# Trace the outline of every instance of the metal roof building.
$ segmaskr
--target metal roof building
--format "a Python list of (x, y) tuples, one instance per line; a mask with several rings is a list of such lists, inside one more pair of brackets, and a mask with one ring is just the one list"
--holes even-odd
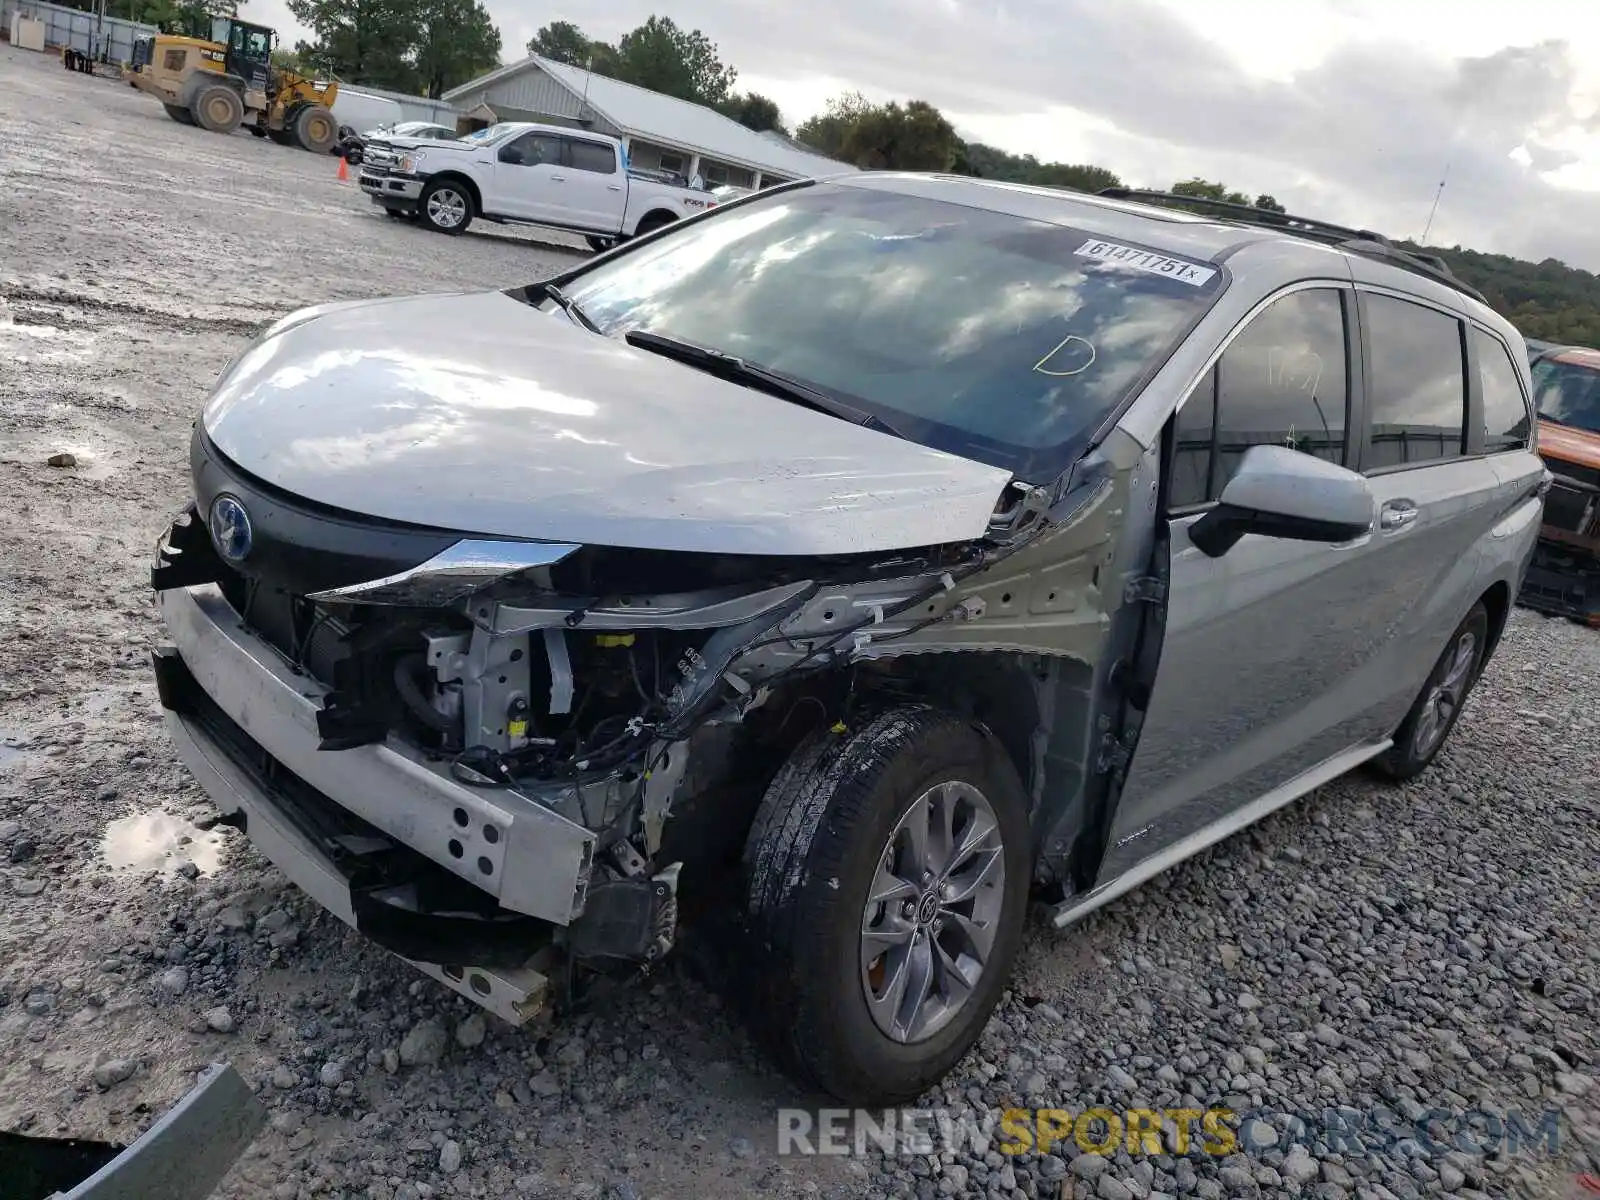
[(698, 174), (710, 185), (727, 184), (756, 188), (795, 179), (851, 171), (857, 168), (802, 149), (781, 136), (758, 133), (709, 108), (534, 55), (446, 92), (443, 98), (474, 123), (489, 123), (499, 120), (526, 120), (587, 128), (619, 138), (627, 148), (631, 167), (673, 171), (691, 179)]

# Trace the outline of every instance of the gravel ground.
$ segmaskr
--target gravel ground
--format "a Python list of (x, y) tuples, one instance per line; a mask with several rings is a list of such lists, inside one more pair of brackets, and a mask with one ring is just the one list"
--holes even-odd
[[(186, 433), (209, 384), (258, 326), (299, 305), (331, 299), (525, 283), (576, 252), (563, 234), (486, 232), (449, 240), (383, 220), (327, 161), (238, 135), (229, 140), (169, 122), (156, 104), (123, 85), (67, 74), (50, 60), (0, 46), (0, 492), (0, 918), (0, 1128), (128, 1141), (168, 1107), (207, 1061), (231, 1060), (271, 1108), (271, 1123), (218, 1194), (290, 1198), (909, 1196), (1574, 1196), (1579, 1172), (1600, 1171), (1600, 883), (1600, 641), (1592, 631), (1518, 612), (1445, 757), (1424, 779), (1397, 789), (1345, 778), (1061, 934), (1033, 928), (1019, 975), (977, 1050), (926, 1103), (979, 1118), (1004, 1107), (1226, 1107), (1260, 1112), (1245, 1154), (1084, 1155), (1069, 1143), (1014, 1158), (981, 1146), (890, 1156), (778, 1157), (776, 1108), (818, 1104), (769, 1071), (709, 988), (675, 964), (557, 1029), (511, 1030), (364, 943), (296, 894), (230, 830), (213, 827), (200, 792), (174, 760), (147, 675), (147, 649), (159, 635), (145, 583), (153, 542), (186, 493)], [(1292, 1139), (1291, 1113), (1368, 1110), (1558, 1114), (1558, 1149), (1490, 1155), (1404, 1138), (1362, 1148), (1329, 1136)]]

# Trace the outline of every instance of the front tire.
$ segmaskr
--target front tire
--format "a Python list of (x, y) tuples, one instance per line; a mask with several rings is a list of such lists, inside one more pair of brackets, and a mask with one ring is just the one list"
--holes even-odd
[(918, 704), (888, 710), (849, 736), (822, 732), (803, 743), (771, 783), (755, 819), (744, 854), (747, 960), (756, 974), (751, 1017), (787, 1070), (853, 1106), (907, 1103), (945, 1075), (977, 1041), (1006, 983), (1022, 936), (1030, 873), (1027, 801), (1015, 771), (995, 740), (967, 720)]
[(1451, 636), (1412, 707), (1394, 735), (1394, 745), (1371, 763), (1375, 772), (1393, 781), (1406, 781), (1422, 773), (1442, 750), (1481, 671), (1487, 647), (1489, 620), (1486, 606), (1479, 600)]
[(204, 128), (212, 132), (230, 134), (237, 130), (243, 119), (244, 110), (242, 100), (238, 93), (228, 86), (218, 84), (205, 87), (195, 96), (191, 109), (195, 121)]
[(424, 188), (419, 200), (419, 213), (422, 221), (438, 232), (454, 235), (464, 232), (473, 219), (473, 201), (464, 184), (454, 180), (438, 180), (430, 183)]
[(176, 122), (188, 126), (193, 126), (196, 122), (190, 110), (180, 105), (163, 104), (163, 108), (169, 117)]

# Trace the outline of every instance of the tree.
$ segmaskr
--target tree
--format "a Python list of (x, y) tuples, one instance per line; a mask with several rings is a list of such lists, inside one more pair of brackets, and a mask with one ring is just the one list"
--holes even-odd
[(615, 67), (608, 63), (604, 72), (630, 83), (696, 103), (717, 107), (728, 98), (737, 76), (735, 68), (722, 64), (716, 45), (699, 30), (685, 31), (669, 18), (652, 15), (641, 25), (623, 36), (617, 45)]
[(770, 131), (785, 132), (777, 102), (757, 93), (748, 92), (730, 95), (718, 108), (722, 113), (748, 128), (758, 132)]
[(865, 169), (947, 171), (954, 165), (961, 142), (948, 120), (926, 101), (910, 100), (902, 107), (897, 101), (871, 108), (852, 126), (845, 136), (843, 152), (846, 159)]
[(1174, 183), (1169, 190), (1174, 194), (1243, 205), (1248, 205), (1252, 202), (1248, 196), (1240, 192), (1228, 190), (1224, 184), (1204, 180), (1197, 177), (1186, 181)]
[(557, 62), (582, 67), (586, 66), (594, 44), (575, 23), (567, 21), (555, 21), (540, 28), (526, 46), (529, 55), (537, 55)]
[(422, 91), (433, 98), (500, 62), (501, 37), (481, 0), (287, 0), (290, 12), (313, 31), (316, 41), (299, 43), (294, 51), (306, 66), (351, 83), (405, 91)]
[(316, 41), (298, 43), (296, 53), (319, 70), (345, 81), (403, 90), (416, 84), (414, 66), (408, 61), (420, 29), (418, 0), (286, 0), (290, 13), (302, 24), (313, 30)]
[(795, 138), (827, 156), (837, 158), (844, 154), (845, 139), (850, 130), (874, 107), (859, 91), (846, 93), (828, 100), (823, 113), (813, 116), (797, 128)]
[(1039, 167), (1030, 182), (1089, 193), (1097, 193), (1105, 189), (1123, 186), (1120, 177), (1106, 168), (1085, 164), (1048, 163)]
[(1262, 210), (1280, 213), (1286, 212), (1285, 207), (1269, 194), (1260, 194), (1254, 201), (1253, 206)]
[(427, 97), (438, 98), (451, 88), (497, 66), (500, 60), (501, 36), (481, 0), (422, 0), (414, 48), (410, 57), (420, 89)]

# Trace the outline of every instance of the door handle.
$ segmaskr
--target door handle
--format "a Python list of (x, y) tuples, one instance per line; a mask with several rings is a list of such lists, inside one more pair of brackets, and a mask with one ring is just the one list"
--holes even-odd
[(556, 182), (565, 182), (565, 176), (555, 175), (550, 176), (551, 181)]
[(622, 186), (619, 184), (615, 184), (611, 185), (607, 185), (607, 191), (618, 192), (623, 190)]
[(1380, 527), (1386, 530), (1396, 530), (1410, 525), (1416, 520), (1419, 511), (1416, 505), (1408, 500), (1393, 500), (1384, 505), (1380, 514)]

